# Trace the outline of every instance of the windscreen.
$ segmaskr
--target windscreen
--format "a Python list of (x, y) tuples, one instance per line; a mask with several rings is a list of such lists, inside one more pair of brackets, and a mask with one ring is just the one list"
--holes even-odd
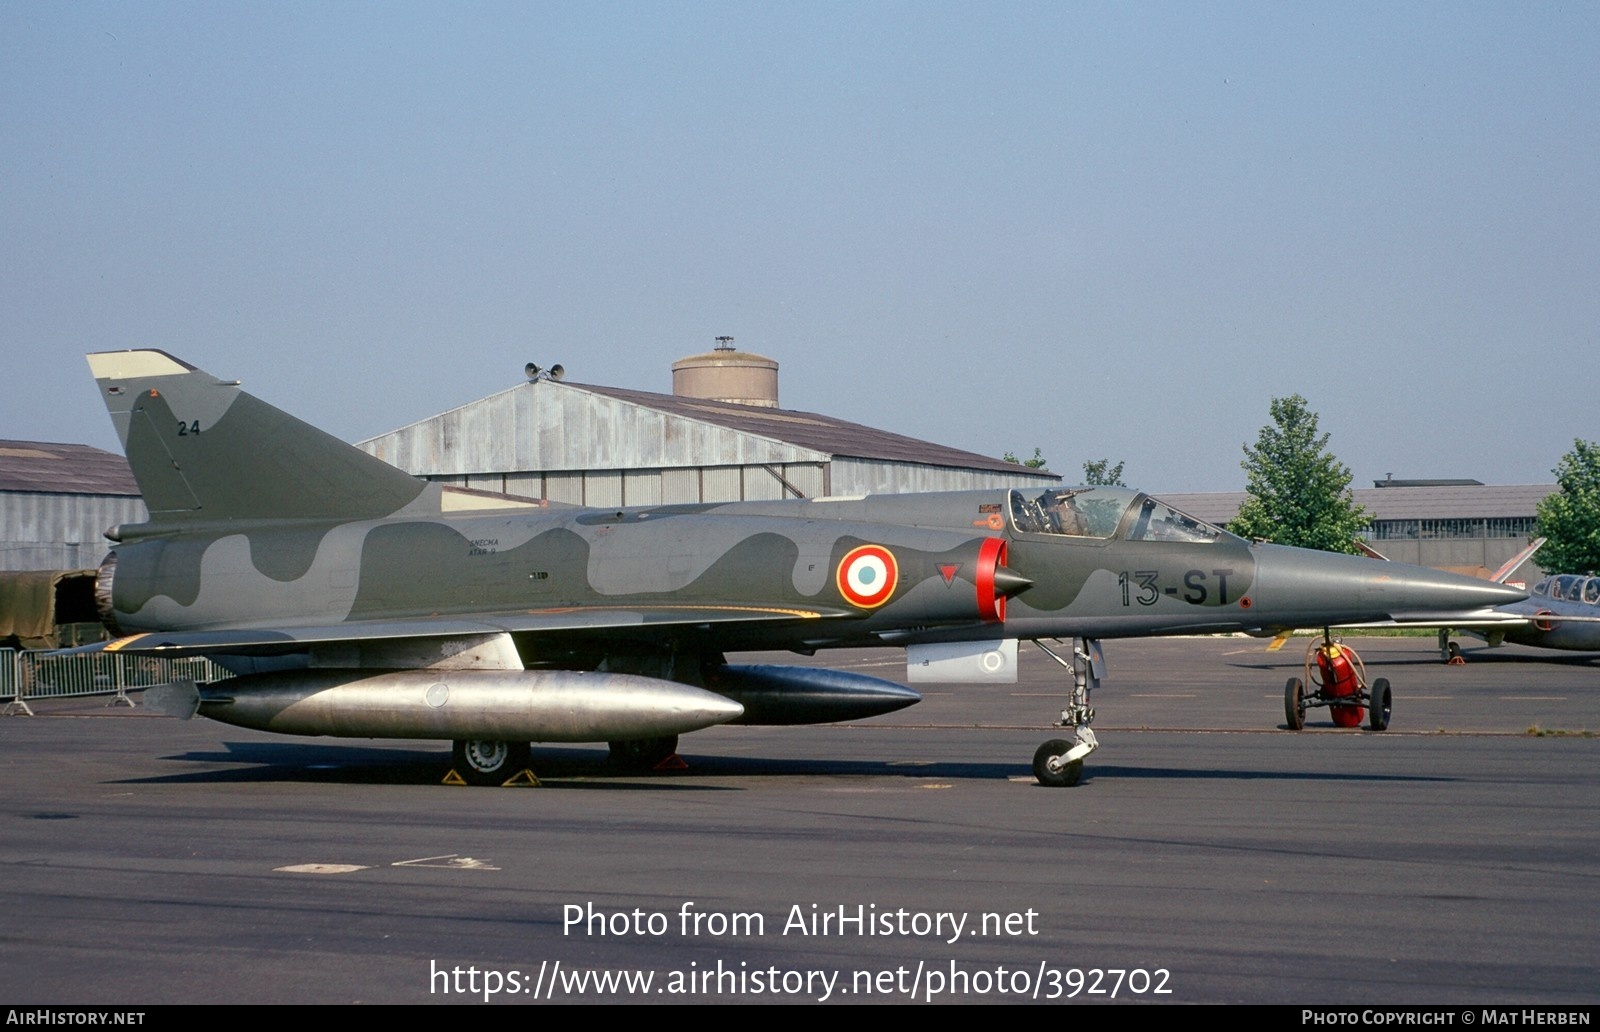
[(1036, 495), (1016, 489), (1008, 493), (1012, 526), (1019, 532), (1050, 534), (1077, 537), (1206, 543), (1217, 540), (1224, 532), (1142, 493), (1123, 488), (1096, 486), (1048, 489)]
[(1550, 577), (1538, 583), (1531, 592), (1534, 597), (1547, 597), (1553, 600), (1594, 605), (1600, 604), (1600, 578), (1590, 578), (1579, 575), (1560, 575)]

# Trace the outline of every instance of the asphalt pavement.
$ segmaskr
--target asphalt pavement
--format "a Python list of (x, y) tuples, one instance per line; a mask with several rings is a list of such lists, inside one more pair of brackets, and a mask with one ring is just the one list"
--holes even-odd
[[(1061, 705), (1060, 671), (1026, 645), (1016, 686), (929, 686), (921, 705), (869, 722), (824, 727), (711, 729), (682, 739), (683, 769), (635, 776), (609, 770), (603, 745), (536, 748), (537, 787), (486, 789), (441, 785), (450, 758), (447, 743), (288, 738), (76, 700), (35, 705), (37, 716), (0, 718), (0, 998), (10, 1004), (724, 1002), (1255, 1002), (1289, 1004), (1596, 1004), (1600, 989), (1600, 660), (1517, 648), (1469, 651), (1467, 666), (1442, 666), (1430, 638), (1358, 639), (1369, 673), (1392, 681), (1395, 711), (1389, 731), (1337, 729), (1317, 710), (1302, 733), (1284, 729), (1283, 685), (1303, 664), (1304, 638), (1272, 653), (1258, 639), (1213, 638), (1105, 642), (1109, 676), (1095, 698), (1100, 745), (1075, 789), (1036, 786), (1029, 762)], [(830, 664), (899, 680), (902, 654), (886, 650), (817, 657), (736, 657)]]

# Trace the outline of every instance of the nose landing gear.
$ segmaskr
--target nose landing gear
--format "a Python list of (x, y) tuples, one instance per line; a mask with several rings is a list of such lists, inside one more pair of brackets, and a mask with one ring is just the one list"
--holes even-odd
[(1097, 639), (1073, 638), (1070, 660), (1064, 658), (1043, 642), (1036, 639), (1032, 643), (1072, 675), (1072, 685), (1066, 707), (1062, 710), (1058, 726), (1072, 731), (1072, 739), (1052, 739), (1042, 744), (1033, 757), (1033, 772), (1039, 784), (1048, 787), (1072, 787), (1081, 780), (1084, 758), (1098, 747), (1097, 739), (1089, 726), (1095, 714), (1090, 704), (1092, 691), (1098, 684), (1104, 668), (1103, 652)]

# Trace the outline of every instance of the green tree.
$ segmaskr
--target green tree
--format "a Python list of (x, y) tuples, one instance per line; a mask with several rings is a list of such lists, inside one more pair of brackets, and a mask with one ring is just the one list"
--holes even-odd
[(1015, 454), (1009, 451), (1002, 456), (1002, 461), (1014, 464), (1018, 464), (1033, 469), (1045, 469), (1048, 461), (1042, 455), (1042, 450), (1036, 447), (1032, 458), (1024, 460), (1018, 459)]
[(1549, 538), (1536, 558), (1540, 566), (1552, 572), (1594, 574), (1600, 571), (1600, 444), (1576, 439), (1573, 450), (1564, 455), (1554, 471), (1559, 489), (1546, 497), (1537, 506), (1538, 534)]
[(1113, 467), (1107, 459), (1085, 461), (1083, 465), (1084, 481), (1085, 485), (1127, 487), (1122, 478), (1125, 461), (1119, 461)]
[(1327, 450), (1328, 434), (1318, 434), (1318, 415), (1308, 409), (1306, 399), (1297, 394), (1272, 400), (1270, 407), (1271, 423), (1260, 430), (1255, 446), (1245, 445), (1242, 467), (1247, 473), (1248, 498), (1227, 529), (1243, 537), (1336, 552), (1356, 553), (1355, 539), (1369, 521), (1364, 509), (1355, 503), (1349, 489), (1352, 473)]

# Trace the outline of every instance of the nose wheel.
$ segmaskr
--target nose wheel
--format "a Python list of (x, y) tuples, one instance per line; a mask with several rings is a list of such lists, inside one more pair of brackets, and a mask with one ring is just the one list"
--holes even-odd
[(1082, 776), (1084, 758), (1099, 746), (1090, 725), (1095, 714), (1090, 704), (1092, 691), (1098, 684), (1103, 668), (1103, 657), (1099, 643), (1096, 639), (1076, 638), (1072, 640), (1071, 659), (1064, 658), (1042, 641), (1034, 640), (1033, 644), (1072, 675), (1069, 697), (1057, 725), (1072, 732), (1071, 739), (1052, 739), (1042, 744), (1035, 752), (1032, 767), (1037, 782), (1044, 787), (1071, 787), (1078, 784)]
[(1082, 775), (1083, 763), (1082, 759), (1070, 760), (1066, 758), (1074, 748), (1074, 743), (1061, 739), (1053, 739), (1044, 743), (1036, 750), (1033, 760), (1033, 772), (1038, 784), (1047, 787), (1072, 787), (1078, 783)]

